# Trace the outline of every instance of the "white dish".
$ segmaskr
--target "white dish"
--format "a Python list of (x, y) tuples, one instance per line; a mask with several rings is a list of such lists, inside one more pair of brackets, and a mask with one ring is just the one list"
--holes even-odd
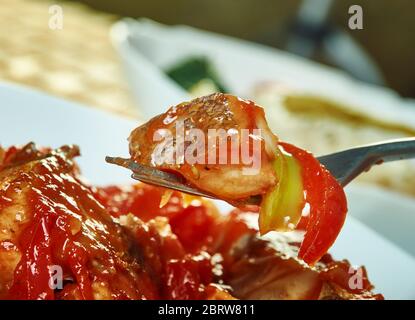
[(187, 95), (181, 88), (164, 74), (163, 70), (185, 58), (201, 55), (208, 58), (231, 93), (248, 98), (253, 87), (259, 83), (270, 81), (282, 83), (295, 90), (334, 99), (362, 112), (366, 112), (376, 117), (397, 121), (415, 128), (415, 100), (401, 98), (391, 89), (370, 85), (353, 79), (342, 71), (319, 64), (277, 49), (185, 26), (166, 26), (144, 18), (137, 20), (126, 18), (115, 24), (111, 33), (113, 42), (121, 56), (133, 92), (139, 105), (145, 116), (150, 117), (160, 113), (168, 106), (185, 100)]
[[(0, 142), (4, 146), (16, 144), (23, 144), (29, 141), (34, 141), (41, 145), (56, 147), (64, 144), (73, 143), (78, 144), (81, 148), (82, 155), (78, 161), (85, 177), (95, 184), (107, 184), (128, 183), (132, 182), (127, 170), (106, 164), (104, 160), (105, 155), (128, 155), (126, 138), (136, 123), (132, 121), (79, 105), (26, 88), (7, 84), (0, 84), (1, 115)], [(415, 267), (415, 259), (403, 250), (349, 215), (343, 230), (336, 243), (330, 251), (338, 259), (347, 258), (353, 265), (366, 265), (371, 280), (376, 286), (376, 291), (383, 293), (388, 299), (415, 299), (415, 278), (413, 274)], [(394, 209), (393, 214), (410, 209), (415, 213), (415, 201), (408, 201), (403, 208), (401, 202), (394, 196), (386, 192), (380, 193), (374, 190), (370, 192), (355, 191), (351, 191), (350, 206), (350, 212), (361, 212), (375, 208), (382, 215), (390, 214), (389, 209), (392, 204)], [(224, 210), (229, 207), (222, 202), (217, 203)], [(382, 212), (382, 208), (388, 208), (387, 212)]]

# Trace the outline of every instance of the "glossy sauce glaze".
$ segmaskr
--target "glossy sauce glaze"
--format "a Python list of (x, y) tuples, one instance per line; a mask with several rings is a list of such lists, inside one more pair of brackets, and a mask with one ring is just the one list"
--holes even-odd
[[(297, 257), (302, 239), (301, 232), (288, 235), (284, 233), (273, 233), (271, 237), (260, 238), (258, 231), (258, 208), (251, 207), (254, 211), (236, 210), (225, 216), (219, 214), (209, 202), (203, 202), (199, 200), (185, 201), (176, 191), (162, 209), (158, 206), (165, 191), (164, 189), (141, 184), (130, 187), (122, 187), (111, 186), (97, 190), (98, 197), (110, 211), (121, 217), (128, 212), (146, 221), (154, 221), (162, 217), (167, 218), (172, 232), (177, 238), (186, 254), (184, 259), (175, 259), (169, 264), (167, 282), (178, 289), (170, 298), (187, 297), (229, 299), (235, 297), (241, 299), (382, 299), (381, 295), (371, 293), (373, 288), (367, 277), (366, 271), (362, 266), (362, 287), (350, 289), (351, 265), (346, 261), (336, 261), (326, 253), (314, 267), (310, 267)], [(171, 253), (181, 251), (170, 247), (168, 255), (160, 252), (159, 256), (171, 257)], [(195, 260), (202, 264), (195, 268), (205, 275), (196, 275), (194, 266)], [(202, 284), (203, 290), (196, 290), (201, 284), (201, 278), (206, 280)], [(150, 203), (154, 204), (150, 211), (148, 205)], [(186, 285), (182, 285), (185, 278)], [(209, 278), (211, 283), (207, 284)]]
[[(127, 256), (130, 245), (120, 227), (114, 223), (103, 207), (95, 199), (91, 191), (76, 178), (74, 165), (71, 158), (77, 154), (77, 148), (66, 147), (40, 158), (36, 156), (27, 159), (28, 170), (18, 170), (6, 189), (1, 192), (4, 199), (9, 192), (24, 192), (28, 222), (22, 226), (22, 231), (15, 245), (19, 250), (21, 257), (15, 269), (13, 281), (10, 287), (8, 298), (15, 299), (52, 299), (56, 298), (91, 299), (101, 294), (105, 298), (155, 298), (156, 294), (151, 282), (145, 272), (137, 262)], [(52, 273), (51, 266), (58, 266), (62, 268), (64, 285), (63, 290), (57, 290), (49, 283)]]
[[(66, 147), (53, 151), (37, 151), (32, 144), (22, 149), (16, 148), (3, 157), (0, 166), (0, 229), (6, 226), (13, 229), (13, 233), (0, 234), (0, 288), (7, 288), (6, 292), (0, 290), (0, 298), (17, 299), (266, 299), (378, 299), (382, 297), (371, 292), (372, 287), (364, 270), (363, 287), (350, 289), (349, 265), (346, 261), (336, 262), (327, 254), (312, 268), (297, 258), (301, 238), (278, 233), (274, 239), (260, 238), (258, 231), (258, 211), (236, 210), (226, 216), (219, 214), (213, 204), (198, 198), (190, 198), (174, 192), (163, 207), (159, 207), (166, 189), (140, 184), (127, 187), (110, 186), (103, 188), (90, 187), (81, 181), (72, 158), (78, 154), (77, 147)], [(51, 288), (51, 266), (61, 266), (63, 273), (63, 289)], [(21, 216), (18, 222), (5, 221), (9, 214)], [(2, 259), (9, 254), (14, 254), (15, 259)]]

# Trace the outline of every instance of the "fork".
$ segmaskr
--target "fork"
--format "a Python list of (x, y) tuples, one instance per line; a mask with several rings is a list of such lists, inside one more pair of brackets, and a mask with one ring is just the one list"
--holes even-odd
[[(378, 165), (387, 162), (415, 158), (415, 138), (405, 138), (395, 140), (385, 141), (377, 143), (353, 148), (323, 156), (317, 158), (331, 173), (344, 188), (345, 186), (363, 172), (368, 171), (374, 165)], [(129, 159), (106, 156), (106, 162), (124, 167), (129, 169), (133, 172), (132, 178), (148, 184), (169, 188), (193, 195), (201, 196), (211, 198), (216, 198), (212, 194), (196, 189), (186, 184), (183, 178), (175, 174), (159, 170), (149, 166), (139, 164)]]

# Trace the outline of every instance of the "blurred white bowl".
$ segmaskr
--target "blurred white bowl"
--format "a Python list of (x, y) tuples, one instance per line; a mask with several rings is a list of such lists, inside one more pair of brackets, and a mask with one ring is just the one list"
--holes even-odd
[(355, 80), (342, 71), (319, 64), (277, 49), (185, 26), (166, 26), (144, 18), (137, 20), (128, 18), (115, 23), (111, 31), (111, 38), (123, 61), (128, 78), (139, 107), (147, 118), (165, 111), (167, 106), (189, 99), (188, 93), (164, 74), (163, 70), (188, 57), (203, 56), (208, 58), (231, 93), (248, 98), (253, 87), (259, 83), (269, 81), (282, 83), (293, 89), (343, 102), (344, 105), (356, 108), (361, 112), (370, 114), (375, 117), (384, 118), (415, 126), (415, 101), (408, 99), (403, 99), (390, 89), (371, 85)]

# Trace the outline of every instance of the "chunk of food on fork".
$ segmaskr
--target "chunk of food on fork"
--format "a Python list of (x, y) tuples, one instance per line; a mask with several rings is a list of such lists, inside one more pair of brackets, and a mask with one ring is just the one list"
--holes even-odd
[(166, 113), (152, 119), (144, 125), (139, 127), (132, 132), (130, 138), (130, 153), (133, 160), (142, 164), (152, 165), (165, 170), (172, 170), (179, 173), (195, 186), (229, 201), (240, 201), (255, 195), (263, 194), (277, 183), (277, 176), (272, 164), (276, 157), (275, 148), (278, 142), (277, 138), (270, 130), (265, 120), (263, 110), (251, 102), (245, 101), (233, 96), (218, 94), (204, 97), (170, 108)]
[(228, 94), (216, 93), (174, 106), (134, 130), (129, 137), (129, 146), (131, 158), (133, 162), (177, 175), (193, 188), (204, 192), (215, 198), (224, 200), (239, 208), (248, 208), (253, 205), (259, 206), (259, 230), (262, 235), (272, 231), (282, 231), (303, 230), (305, 234), (299, 252), (299, 257), (311, 265), (315, 264), (327, 251), (334, 242), (343, 225), (347, 210), (346, 198), (343, 189), (336, 180), (311, 153), (279, 140), (269, 129), (263, 109), (252, 101), (242, 99)]

